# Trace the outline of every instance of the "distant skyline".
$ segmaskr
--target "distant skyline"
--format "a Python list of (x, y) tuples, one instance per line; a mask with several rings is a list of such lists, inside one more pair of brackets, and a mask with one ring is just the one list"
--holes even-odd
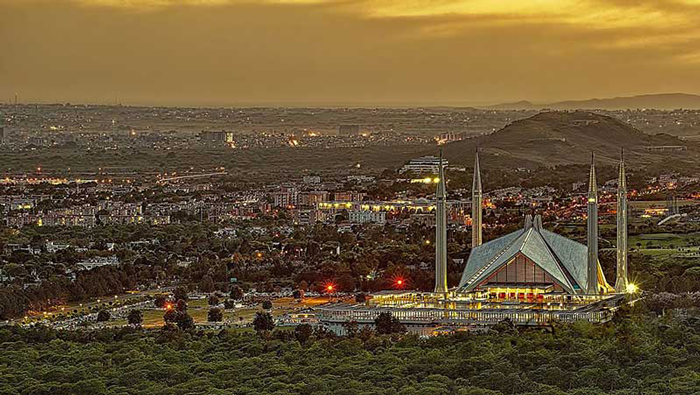
[(73, 103), (186, 106), (285, 105), (351, 106), (484, 105), (522, 100), (545, 102), (676, 92), (700, 94), (700, 0), (535, 0), (529, 1), (431, 0), (0, 0), (0, 102), (12, 101), (17, 92), (20, 102)]

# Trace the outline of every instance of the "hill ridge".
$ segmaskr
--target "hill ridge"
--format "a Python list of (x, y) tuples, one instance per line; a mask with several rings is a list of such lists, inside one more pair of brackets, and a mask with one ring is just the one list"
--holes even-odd
[[(589, 163), (591, 151), (596, 153), (599, 162), (610, 164), (617, 163), (621, 148), (625, 149), (627, 159), (635, 166), (641, 166), (673, 159), (688, 161), (697, 160), (699, 151), (695, 145), (666, 134), (649, 135), (617, 119), (586, 111), (545, 111), (525, 119), (517, 120), (494, 133), (443, 145), (444, 156), (452, 163), (471, 166), (476, 148), (480, 149), (481, 155), (496, 166), (508, 168), (522, 167), (531, 168), (546, 166)], [(653, 151), (648, 148), (654, 146), (674, 146), (687, 147), (682, 151)]]
[(583, 100), (569, 100), (540, 104), (536, 104), (526, 100), (523, 100), (510, 103), (502, 103), (484, 107), (491, 109), (520, 109), (529, 110), (542, 109), (565, 110), (574, 110), (578, 109), (585, 110), (601, 109), (605, 110), (648, 109), (670, 110), (677, 109), (700, 109), (700, 95), (684, 93), (661, 93), (659, 94), (647, 94), (628, 96), (621, 96), (609, 98), (594, 98)]

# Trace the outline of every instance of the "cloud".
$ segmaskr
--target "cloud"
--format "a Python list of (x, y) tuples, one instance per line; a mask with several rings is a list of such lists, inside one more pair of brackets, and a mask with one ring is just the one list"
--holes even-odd
[(115, 96), (128, 103), (207, 104), (262, 103), (479, 103), (517, 99), (552, 100), (679, 90), (700, 92), (698, 23), (692, 17), (699, 4), (688, 1), (574, 0), (492, 1), (416, 0), (412, 1), (366, 0), (295, 1), (291, 0), (0, 0), (0, 14), (8, 16), (0, 27), (0, 101), (19, 91), (27, 100), (113, 102)]

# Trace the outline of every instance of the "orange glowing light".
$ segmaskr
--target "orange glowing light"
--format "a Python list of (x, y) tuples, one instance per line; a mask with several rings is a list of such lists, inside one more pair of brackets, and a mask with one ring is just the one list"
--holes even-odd
[(327, 288), (327, 290), (330, 291), (328, 292), (333, 291), (334, 287), (332, 285), (328, 285)]
[(394, 276), (392, 280), (393, 286), (396, 289), (404, 289), (408, 284), (408, 282), (406, 278), (398, 276)]

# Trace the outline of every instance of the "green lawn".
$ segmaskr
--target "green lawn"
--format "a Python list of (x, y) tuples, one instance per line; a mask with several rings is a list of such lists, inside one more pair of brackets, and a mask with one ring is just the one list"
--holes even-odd
[(637, 248), (637, 244), (641, 243), (642, 248), (647, 248), (651, 246), (666, 248), (688, 247), (692, 246), (696, 246), (697, 241), (700, 237), (700, 233), (679, 234), (667, 233), (657, 233), (655, 234), (646, 234), (631, 236), (629, 237), (628, 244), (631, 248)]
[[(301, 301), (291, 298), (280, 298), (273, 301), (272, 316), (277, 317), (301, 309), (313, 307), (330, 301), (329, 297), (322, 297), (306, 298)], [(108, 308), (111, 301), (123, 301), (130, 298), (141, 298), (145, 293), (119, 295), (117, 298), (102, 298), (81, 304), (77, 303), (55, 307), (52, 311), (51, 315), (71, 312), (74, 308), (80, 311), (88, 312), (90, 308), (103, 305)], [(224, 320), (237, 324), (247, 324), (252, 322), (256, 313), (262, 311), (261, 305), (237, 309), (231, 309), (224, 312)], [(207, 298), (188, 301), (188, 312), (197, 323), (207, 322), (209, 307)], [(147, 328), (156, 328), (164, 325), (163, 316), (166, 310), (149, 308), (143, 310), (143, 326)], [(126, 319), (120, 318), (110, 321), (109, 326), (123, 326), (127, 324)], [(39, 320), (45, 317), (41, 311), (32, 315), (33, 319)]]

